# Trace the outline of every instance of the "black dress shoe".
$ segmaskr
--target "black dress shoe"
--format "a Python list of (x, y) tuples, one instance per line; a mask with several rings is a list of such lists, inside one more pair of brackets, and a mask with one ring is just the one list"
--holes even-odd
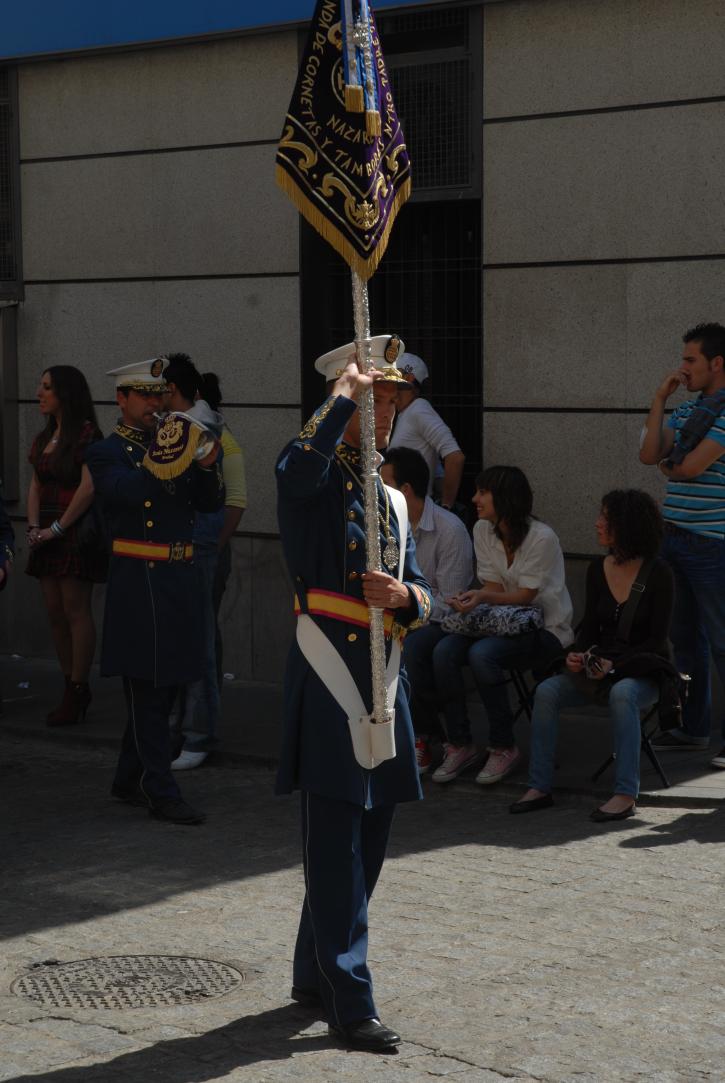
[(293, 985), (291, 990), (290, 997), (301, 1005), (309, 1008), (318, 1009), (322, 1007), (322, 999), (317, 989), (299, 987)]
[(553, 806), (554, 802), (551, 794), (546, 794), (539, 797), (528, 800), (518, 800), (509, 806), (509, 812), (515, 814), (528, 813)]
[(150, 806), (149, 812), (152, 817), (169, 822), (185, 825), (195, 825), (203, 823), (206, 818), (205, 814), (201, 813), (190, 806), (180, 798), (168, 798), (159, 800)]
[(329, 1023), (329, 1033), (340, 1040), (349, 1048), (375, 1052), (391, 1051), (401, 1043), (402, 1039), (392, 1029), (385, 1027), (378, 1019), (373, 1018), (346, 1024), (334, 1025)]
[(594, 809), (591, 813), (589, 817), (591, 821), (600, 823), (618, 821), (634, 816), (636, 811), (636, 807), (634, 803), (620, 812), (606, 812), (599, 808)]
[(149, 808), (149, 801), (138, 786), (128, 790), (114, 784), (111, 788), (111, 796), (116, 799), (130, 805)]

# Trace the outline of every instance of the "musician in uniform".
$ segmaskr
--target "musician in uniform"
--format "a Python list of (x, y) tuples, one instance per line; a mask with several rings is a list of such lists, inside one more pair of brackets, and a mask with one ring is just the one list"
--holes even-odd
[[(359, 396), (373, 384), (376, 446), (386, 447), (395, 413), (396, 390), (402, 377), (394, 363), (404, 346), (396, 336), (378, 336), (372, 340), (373, 374), (358, 371), (353, 343), (323, 356), (315, 365), (328, 379), (329, 396), (277, 461), (278, 511), (283, 549), (296, 594), (297, 636), (289, 657), (285, 689), (285, 724), (277, 793), (301, 790), (304, 871), (306, 889), (294, 958), (292, 997), (325, 1013), (332, 1033), (350, 1047), (378, 1051), (394, 1048), (402, 1039), (378, 1019), (367, 961), (367, 906), (382, 865), (396, 802), (421, 798), (408, 702), (403, 680), (396, 680), (401, 640), (406, 631), (425, 623), (432, 607), (430, 589), (417, 565), (403, 498), (377, 481), (379, 533), (385, 571), (366, 573), (364, 499), (361, 477)], [(384, 609), (386, 675), (395, 721), (386, 727), (359, 718), (372, 708), (369, 606)], [(391, 741), (379, 761), (367, 746), (368, 734), (372, 743)]]
[(111, 557), (106, 596), (101, 662), (103, 676), (121, 675), (129, 713), (111, 794), (124, 802), (147, 806), (152, 816), (175, 823), (194, 824), (203, 823), (204, 815), (185, 803), (171, 771), (171, 750), (168, 715), (177, 686), (201, 676), (203, 661), (198, 578), (193, 563), (192, 535), (195, 511), (215, 511), (223, 502), (224, 489), (217, 460), (219, 445), (183, 416), (171, 414), (159, 425), (159, 413), (163, 408), (165, 357), (111, 370), (116, 380), (116, 397), (122, 416), (109, 437), (90, 446), (86, 458), (109, 535)]

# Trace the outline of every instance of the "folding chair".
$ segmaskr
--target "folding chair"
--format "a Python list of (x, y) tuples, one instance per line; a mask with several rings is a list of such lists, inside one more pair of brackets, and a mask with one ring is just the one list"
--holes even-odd
[[(668, 789), (671, 785), (666, 775), (659, 759), (651, 743), (651, 737), (659, 730), (659, 723), (657, 719), (652, 726), (647, 725), (656, 719), (659, 706), (658, 702), (644, 712), (640, 720), (641, 732), (641, 746), (661, 779), (664, 787)], [(613, 752), (600, 766), (592, 776), (592, 781), (597, 781), (602, 774), (615, 760), (615, 756)]]
[(511, 684), (516, 694), (516, 701), (513, 719), (515, 723), (524, 713), (531, 722), (536, 684), (531, 686), (526, 676), (527, 671), (513, 668), (508, 670), (509, 675), (505, 683)]

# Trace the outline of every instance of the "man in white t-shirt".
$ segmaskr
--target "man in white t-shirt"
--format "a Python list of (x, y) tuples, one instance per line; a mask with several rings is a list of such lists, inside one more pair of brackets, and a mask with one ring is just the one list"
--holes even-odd
[(428, 495), (432, 495), (435, 481), (441, 462), (443, 471), (440, 488), (440, 504), (445, 508), (451, 509), (458, 495), (465, 462), (465, 457), (451, 431), (427, 399), (421, 396), (423, 385), (429, 376), (427, 367), (421, 358), (414, 354), (404, 353), (397, 363), (408, 384), (401, 384), (398, 390), (398, 415), (389, 447), (407, 447), (418, 451), (424, 458), (430, 472)]

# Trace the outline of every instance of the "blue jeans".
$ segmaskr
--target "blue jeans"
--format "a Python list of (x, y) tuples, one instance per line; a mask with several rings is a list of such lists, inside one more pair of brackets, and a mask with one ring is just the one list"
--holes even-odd
[[(675, 582), (675, 600), (671, 633), (678, 668), (692, 677), (689, 694), (683, 714), (683, 726), (692, 737), (709, 738), (711, 729), (710, 653), (725, 688), (725, 542), (682, 530), (668, 531), (665, 535), (662, 553), (673, 571)], [(722, 731), (725, 738), (725, 716), (722, 721)]]
[(203, 629), (204, 667), (202, 678), (186, 686), (185, 705), (181, 726), (184, 739), (183, 750), (192, 751), (210, 751), (218, 746), (217, 730), (220, 718), (220, 695), (218, 682), (215, 644), (216, 618), (214, 607), (213, 590), (219, 550), (215, 547), (195, 545), (194, 560), (199, 579), (199, 616)]
[(408, 676), (410, 685), (410, 706), (414, 732), (418, 735), (429, 737), (435, 735), (441, 731), (438, 696), (433, 667), (433, 654), (436, 647), (446, 636), (439, 623), (430, 623), (406, 635), (404, 640), (402, 660)]
[(553, 658), (562, 653), (562, 646), (553, 634), (544, 629), (509, 637), (486, 637), (475, 640), (459, 634), (450, 634), (440, 641), (433, 651), (433, 664), (435, 683), (444, 715), (449, 743), (459, 746), (471, 743), (471, 726), (466, 707), (466, 692), (462, 669), (466, 665), (470, 666), (478, 693), (486, 710), (489, 723), (489, 745), (494, 748), (510, 748), (514, 746), (513, 715), (508, 694), (507, 669), (544, 669)]
[[(614, 792), (637, 797), (639, 790), (639, 773), (641, 738), (640, 712), (657, 702), (659, 691), (656, 682), (643, 678), (625, 678), (612, 685), (609, 696), (608, 705), (614, 728), (615, 778)], [(551, 791), (553, 784), (559, 715), (563, 708), (591, 706), (592, 700), (566, 673), (544, 680), (536, 690), (531, 726), (529, 786), (546, 793)]]

